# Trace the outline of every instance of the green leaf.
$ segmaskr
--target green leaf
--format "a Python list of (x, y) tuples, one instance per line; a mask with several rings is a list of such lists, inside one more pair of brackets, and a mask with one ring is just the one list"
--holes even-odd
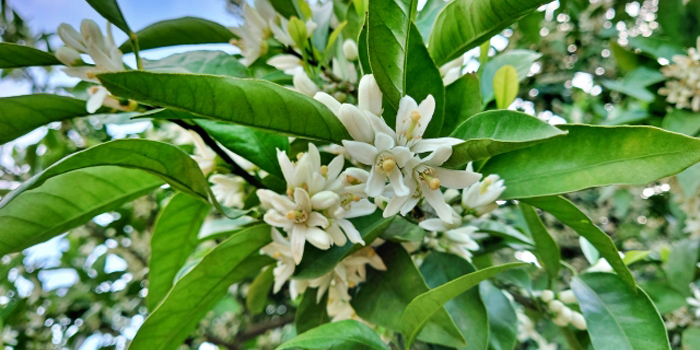
[(301, 334), (307, 331), (327, 323), (330, 322), (330, 317), (328, 316), (326, 308), (328, 304), (329, 293), (324, 293), (324, 295), (318, 303), (317, 300), (317, 296), (318, 288), (308, 288), (304, 293), (304, 294), (295, 315), (295, 320), (294, 322), (297, 334)]
[(495, 173), (505, 180), (506, 189), (502, 196), (505, 199), (536, 197), (577, 191), (588, 188), (618, 184), (640, 185), (675, 174), (700, 161), (700, 140), (653, 127), (643, 126), (613, 126), (559, 125), (560, 129), (570, 132), (566, 137), (558, 138), (527, 148), (496, 156), (488, 160), (481, 170), (485, 175)]
[[(480, 295), (487, 309), (489, 321), (489, 343), (490, 349), (497, 350), (513, 350), (517, 344), (518, 326), (518, 320), (516, 312), (510, 300), (505, 296), (503, 292), (488, 281), (484, 281), (479, 284)], [(520, 270), (510, 270), (513, 271), (522, 271)]]
[[(387, 268), (386, 272), (367, 269), (367, 281), (363, 283), (359, 291), (350, 302), (360, 318), (394, 331), (400, 331), (402, 326), (401, 315), (412, 300), (421, 294), (430, 291), (411, 258), (402, 246), (396, 243), (387, 242), (378, 248), (377, 252), (381, 257)], [(445, 309), (439, 304), (438, 309), (417, 338), (421, 341), (453, 347), (460, 347), (465, 345), (464, 338)]]
[(626, 284), (634, 290), (636, 286), (634, 278), (625, 264), (620, 257), (617, 249), (611, 238), (599, 228), (582, 212), (572, 203), (564, 197), (553, 197), (531, 198), (522, 201), (539, 208), (551, 214), (563, 223), (571, 228), (591, 243), (608, 262)]
[(149, 262), (149, 280), (147, 300), (148, 309), (152, 311), (159, 305), (172, 286), (178, 272), (183, 266), (198, 244), (198, 234), (203, 223), (211, 208), (208, 204), (185, 193), (178, 193), (172, 197), (166, 206), (160, 213), (155, 224), (150, 244), (151, 255)]
[(0, 45), (0, 69), (11, 68), (17, 68), (35, 66), (41, 66), (60, 65), (62, 64), (53, 54), (30, 47), (11, 43), (2, 42)]
[(372, 74), (372, 71), (370, 63), (368, 50), (367, 29), (367, 16), (365, 16), (358, 38), (358, 58), (360, 65), (362, 75)]
[(187, 52), (174, 54), (159, 60), (144, 60), (144, 68), (149, 71), (169, 73), (193, 73), (217, 75), (224, 75), (234, 77), (245, 78), (250, 76), (248, 69), (234, 57), (222, 51), (191, 51)]
[(416, 17), (415, 23), (422, 37), (427, 41), (431, 32), (436, 19), (441, 10), (447, 5), (448, 1), (436, 0), (427, 0), (424, 6), (418, 13)]
[(540, 53), (528, 50), (517, 49), (502, 53), (494, 57), (483, 65), (482, 74), (480, 78), (481, 85), (482, 103), (485, 106), (495, 98), (494, 88), (493, 84), (496, 74), (502, 66), (510, 65), (515, 67), (519, 83), (526, 78), (534, 62), (541, 57)]
[(670, 350), (667, 333), (660, 315), (649, 298), (644, 291), (639, 288), (637, 292), (625, 287), (625, 283), (617, 275), (605, 273), (591, 273), (577, 276), (573, 278), (571, 285), (587, 324), (587, 328), (594, 348), (598, 350)]
[(535, 245), (536, 252), (538, 259), (544, 267), (551, 280), (556, 280), (559, 274), (561, 255), (560, 250), (557, 243), (545, 227), (535, 210), (528, 204), (521, 202), (519, 205), (524, 217)]
[(666, 78), (660, 71), (651, 69), (646, 67), (639, 67), (630, 72), (621, 80), (614, 81), (612, 80), (606, 80), (602, 81), (603, 86), (611, 90), (617, 91), (622, 93), (639, 99), (646, 102), (652, 102), (656, 96), (645, 87), (665, 80)]
[(240, 125), (200, 119), (194, 122), (203, 128), (214, 139), (230, 150), (256, 165), (263, 170), (283, 180), (282, 172), (276, 154), (277, 149), (287, 152), (289, 151), (289, 143), (288, 138), (283, 136)]
[(373, 330), (364, 324), (354, 320), (345, 320), (343, 321), (326, 324), (308, 331), (280, 345), (276, 350), (299, 348), (304, 349), (325, 349), (339, 347), (337, 348), (364, 350), (389, 350), (389, 348)]
[(406, 308), (401, 318), (402, 332), (405, 337), (406, 349), (409, 349), (415, 340), (418, 334), (436, 312), (440, 311), (445, 303), (477, 285), (481, 282), (494, 276), (500, 272), (514, 268), (525, 266), (525, 263), (509, 263), (480, 270), (460, 277), (429, 291), (423, 293), (414, 298)]
[(668, 258), (663, 267), (669, 285), (683, 295), (687, 297), (691, 296), (691, 291), (689, 286), (695, 279), (695, 275), (696, 265), (700, 256), (700, 243), (698, 240), (684, 239), (674, 243)]
[[(310, 279), (320, 277), (331, 271), (342, 259), (362, 248), (362, 245), (353, 243), (349, 241), (343, 246), (334, 246), (327, 250), (321, 250), (308, 243), (304, 249), (304, 257), (300, 263), (295, 269), (295, 277), (299, 279)], [(370, 244), (391, 224), (393, 217), (387, 218), (383, 218), (381, 211), (377, 211), (372, 214), (350, 220), (360, 233), (366, 244)]]
[(481, 95), (479, 79), (475, 74), (465, 74), (453, 83), (445, 87), (445, 94), (446, 100), (443, 127), (441, 132), (441, 136), (446, 136), (453, 132), (458, 126), (468, 119), (481, 111)]
[(178, 280), (170, 292), (156, 310), (152, 312), (138, 331), (129, 348), (131, 350), (169, 350), (178, 348), (194, 329), (198, 323), (227, 292), (230, 285), (255, 276), (263, 267), (271, 263), (272, 259), (259, 255), (258, 251), (271, 240), (270, 227), (266, 225), (257, 225), (241, 231), (217, 246), (210, 252), (190, 271)]
[(185, 111), (211, 119), (230, 122), (294, 136), (337, 143), (350, 138), (349, 134), (334, 114), (327, 107), (311, 98), (278, 85), (262, 80), (188, 74), (169, 74), (132, 71), (120, 73), (109, 73), (97, 75), (103, 85), (116, 95), (141, 101), (151, 104)]
[(697, 191), (700, 186), (700, 162), (688, 168), (677, 175), (677, 179), (683, 191), (687, 198), (691, 198)]
[(296, 0), (270, 0), (270, 3), (276, 11), (286, 18), (291, 18), (289, 17), (295, 16), (299, 18), (304, 18), (304, 15), (301, 10)]
[(631, 47), (638, 49), (645, 53), (649, 54), (655, 58), (664, 58), (671, 60), (674, 55), (686, 55), (686, 53), (682, 47), (668, 40), (658, 38), (637, 36), (629, 38), (629, 43)]
[[(446, 303), (445, 307), (465, 339), (468, 346), (463, 349), (476, 350), (486, 350), (488, 346), (489, 320), (486, 309), (477, 288), (473, 288), (465, 292)], [(469, 262), (462, 258), (453, 254), (431, 251), (421, 265), (420, 270), (423, 277), (430, 288), (435, 288), (461, 276), (477, 271)]]
[(437, 17), (429, 41), (430, 54), (438, 65), (444, 64), (458, 57), (469, 50), (477, 46), (541, 5), (546, 4), (548, 0), (524, 0), (520, 1), (506, 0), (455, 0), (444, 7)]
[(158, 177), (146, 174), (139, 170), (108, 166), (83, 169), (69, 172), (47, 180), (42, 186), (19, 194), (10, 202), (0, 206), (0, 255), (19, 251), (63, 233), (88, 221), (99, 214), (119, 208), (123, 204), (145, 195), (163, 184)]
[(566, 133), (539, 119), (521, 112), (506, 110), (494, 110), (479, 113), (466, 120), (455, 129), (450, 136), (465, 140), (465, 142), (453, 146), (453, 153), (444, 166), (453, 168), (462, 167), (470, 161), (482, 159), (532, 146), (551, 139), (566, 135)]
[(654, 281), (652, 282), (640, 283), (640, 287), (645, 291), (653, 302), (655, 306), (662, 315), (676, 310), (686, 305), (686, 298), (681, 294), (663, 282), (659, 281)]
[(620, 46), (615, 40), (610, 40), (610, 48), (616, 63), (620, 67), (622, 72), (629, 72), (640, 66), (640, 57), (636, 54)]
[(122, 13), (116, 0), (86, 0), (90, 5), (94, 9), (103, 17), (129, 35), (132, 32), (127, 23)]
[(662, 121), (661, 126), (663, 129), (684, 134), (690, 136), (696, 136), (700, 131), (700, 114), (689, 111), (678, 109), (672, 109), (671, 112), (666, 114)]
[(409, 54), (409, 38), (411, 27), (411, 21), (415, 18), (417, 1), (413, 0), (391, 0), (379, 1), (375, 0), (369, 2), (368, 23), (368, 35), (367, 35), (370, 64), (375, 78), (382, 91), (394, 108), (397, 109), (400, 98), (407, 94), (407, 78)]
[(682, 332), (682, 342), (683, 350), (700, 350), (700, 328), (695, 327), (691, 327)]
[(56, 121), (60, 121), (77, 117), (87, 116), (86, 101), (64, 96), (48, 94), (32, 94), (34, 95), (17, 96), (0, 98), (0, 144), (4, 144), (41, 126)]
[(270, 266), (258, 274), (258, 276), (254, 279), (249, 288), (246, 297), (246, 306), (249, 312), (254, 315), (262, 313), (268, 303), (268, 295), (274, 283), (274, 273), (273, 275), (274, 266)]
[(518, 74), (515, 68), (511, 65), (504, 65), (498, 69), (494, 77), (493, 84), (495, 97), (498, 109), (507, 109), (517, 96), (519, 88), (519, 83)]
[(596, 264), (600, 258), (600, 254), (596, 248), (585, 238), (583, 236), (579, 236), (579, 245), (582, 251), (584, 256), (588, 262), (592, 265)]
[[(237, 37), (229, 29), (217, 23), (205, 19), (194, 17), (181, 17), (183, 18), (171, 19), (158, 22), (136, 32), (139, 40), (139, 45), (141, 50), (180, 45), (215, 43), (228, 43)], [(127, 41), (120, 45), (120, 50), (125, 53), (132, 52), (131, 41)]]

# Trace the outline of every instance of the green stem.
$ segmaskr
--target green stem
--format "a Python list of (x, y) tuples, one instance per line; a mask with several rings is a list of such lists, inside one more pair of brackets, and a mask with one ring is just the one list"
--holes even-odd
[(140, 52), (138, 36), (137, 37), (136, 33), (131, 32), (129, 35), (132, 45), (137, 65), (138, 70), (143, 70), (143, 63), (140, 57)]

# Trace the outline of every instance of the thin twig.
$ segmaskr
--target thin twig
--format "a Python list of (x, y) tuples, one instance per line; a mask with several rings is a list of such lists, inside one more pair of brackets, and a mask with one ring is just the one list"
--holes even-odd
[(210, 137), (206, 131), (198, 125), (191, 124), (175, 119), (168, 119), (172, 122), (179, 126), (183, 127), (185, 129), (194, 131), (201, 137), (205, 144), (215, 151), (216, 154), (232, 167), (232, 173), (245, 179), (248, 183), (257, 188), (262, 189), (267, 188), (259, 180), (240, 167), (224, 150), (219, 147), (218, 143)]
[(278, 328), (290, 323), (294, 321), (294, 314), (288, 314), (278, 318), (265, 321), (251, 326), (243, 331), (239, 333), (235, 336), (235, 343), (243, 343), (248, 340), (256, 337), (263, 334), (269, 330)]

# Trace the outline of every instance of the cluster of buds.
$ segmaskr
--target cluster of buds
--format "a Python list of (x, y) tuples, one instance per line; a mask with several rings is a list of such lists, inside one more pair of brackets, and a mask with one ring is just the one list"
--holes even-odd
[(578, 302), (572, 290), (567, 290), (560, 292), (557, 296), (552, 290), (543, 290), (540, 295), (540, 300), (546, 304), (548, 309), (554, 316), (552, 320), (554, 324), (560, 327), (565, 327), (570, 324), (580, 330), (586, 330), (587, 328), (586, 322), (582, 314), (573, 310), (564, 304), (574, 304)]
[(672, 58), (673, 64), (661, 68), (662, 73), (671, 79), (666, 81), (665, 87), (659, 89), (659, 94), (667, 96), (667, 102), (675, 104), (677, 109), (689, 108), (696, 112), (700, 110), (700, 38), (698, 38), (698, 48), (688, 48), (688, 56), (682, 55), (674, 55)]

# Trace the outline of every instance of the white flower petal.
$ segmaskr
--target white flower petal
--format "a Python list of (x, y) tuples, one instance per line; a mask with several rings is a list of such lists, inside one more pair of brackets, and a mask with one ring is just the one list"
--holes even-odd
[(307, 218), (306, 225), (309, 226), (317, 226), (323, 228), (324, 228), (328, 227), (329, 223), (328, 219), (323, 215), (321, 213), (315, 212), (310, 212), (308, 220)]
[(296, 265), (298, 265), (301, 261), (303, 256), (305, 241), (306, 243), (307, 226), (302, 224), (296, 224), (292, 226), (291, 239), (291, 249), (293, 258)]
[(365, 245), (365, 243), (361, 236), (359, 232), (350, 221), (343, 219), (339, 219), (341, 220), (337, 220), (338, 225), (342, 228), (345, 233), (350, 241), (357, 244)]
[(481, 178), (481, 174), (466, 171), (447, 169), (438, 167), (434, 169), (437, 176), (440, 181), (440, 185), (444, 187), (456, 189), (461, 189), (466, 188), (471, 185), (477, 182)]
[(445, 145), (444, 146), (440, 146), (428, 156), (422, 159), (422, 163), (432, 167), (437, 167), (441, 166), (444, 162), (448, 160), (452, 154), (452, 147)]
[(363, 164), (368, 165), (374, 165), (376, 157), (378, 153), (376, 148), (369, 144), (361, 142), (355, 141), (343, 140), (343, 145), (352, 158)]
[(328, 94), (324, 92), (318, 92), (314, 97), (314, 99), (320, 102), (330, 109), (336, 116), (339, 114), (340, 106), (341, 108), (341, 103), (335, 99), (335, 98)]
[(368, 180), (366, 186), (365, 192), (371, 197), (375, 197), (381, 194), (384, 190), (386, 182), (386, 175), (379, 173), (373, 166), (370, 171)]
[(431, 152), (435, 150), (439, 147), (445, 145), (452, 146), (463, 143), (466, 141), (457, 138), (449, 137), (443, 137), (441, 138), (422, 139), (412, 146), (411, 150), (416, 153), (420, 153)]
[(363, 112), (355, 106), (348, 104), (342, 104), (338, 114), (338, 118), (348, 131), (354, 140), (366, 143), (372, 143), (375, 137), (374, 132), (369, 120)]
[(396, 134), (403, 134), (405, 137), (411, 123), (410, 115), (414, 110), (418, 110), (418, 106), (416, 102), (412, 97), (408, 96), (403, 96), (400, 101), (399, 106), (396, 117)]
[(359, 201), (352, 203), (349, 211), (346, 212), (344, 216), (346, 218), (352, 218), (370, 215), (376, 210), (376, 205), (368, 200), (367, 199), (363, 199)]
[(296, 203), (298, 208), (302, 211), (306, 213), (310, 213), (312, 209), (312, 204), (308, 193), (304, 189), (300, 188), (296, 188), (294, 192), (294, 199)]
[(323, 230), (319, 228), (315, 227), (308, 227), (306, 234), (306, 240), (310, 243), (316, 247), (320, 249), (325, 250), (329, 249), (332, 243), (331, 237)]
[(430, 189), (428, 185), (422, 184), (420, 186), (423, 196), (431, 207), (435, 210), (438, 217), (446, 223), (449, 224), (453, 223), (452, 213), (452, 209), (444, 200), (443, 193), (439, 190), (434, 190)]
[(432, 95), (428, 95), (420, 104), (418, 107), (418, 111), (420, 112), (421, 116), (419, 123), (414, 132), (413, 136), (418, 138), (422, 137), (433, 116), (435, 108), (435, 100)]
[(335, 245), (342, 246), (346, 244), (347, 242), (347, 238), (343, 232), (341, 230), (337, 223), (333, 223), (333, 224), (329, 226), (326, 230), (326, 231), (334, 241)]
[(404, 181), (402, 173), (398, 168), (394, 168), (388, 175), (392, 186), (396, 195), (401, 196), (405, 196), (410, 194), (410, 192)]
[(424, 229), (429, 231), (440, 232), (444, 232), (448, 230), (446, 226), (443, 221), (437, 218), (430, 218), (432, 219), (427, 219), (419, 223), (419, 226)]
[(359, 84), (358, 93), (358, 105), (361, 110), (366, 110), (378, 116), (382, 114), (382, 93), (372, 74), (362, 76)]

